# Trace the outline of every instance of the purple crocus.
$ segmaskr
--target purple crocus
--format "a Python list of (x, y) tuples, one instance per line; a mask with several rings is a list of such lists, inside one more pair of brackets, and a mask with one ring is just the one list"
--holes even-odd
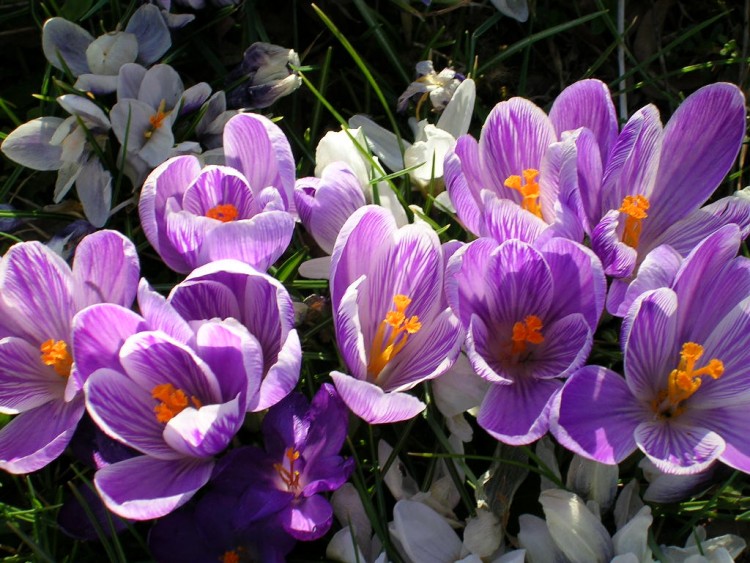
[(437, 235), (427, 224), (413, 224), (398, 228), (392, 215), (380, 206), (367, 206), (357, 210), (343, 226), (333, 251), (330, 282), (336, 334), (340, 352), (351, 375), (333, 371), (331, 376), (342, 399), (355, 414), (370, 423), (387, 423), (413, 418), (426, 406), (415, 397), (404, 392), (422, 381), (439, 376), (451, 367), (459, 354), (463, 335), (443, 296), (444, 257)]
[(168, 300), (155, 293), (142, 281), (137, 294), (142, 317), (115, 304), (90, 307), (75, 319), (74, 344), (80, 359), (80, 372), (86, 377), (87, 409), (96, 423), (107, 434), (143, 454), (99, 469), (94, 481), (108, 508), (117, 514), (132, 519), (152, 519), (166, 514), (183, 504), (208, 481), (215, 464), (214, 457), (225, 449), (241, 426), (246, 412), (268, 408), (290, 393), (298, 380), (301, 354), (297, 334), (293, 327), (293, 308), (288, 294), (278, 281), (239, 262), (226, 259), (198, 269), (172, 291)]
[(347, 436), (348, 412), (332, 385), (324, 384), (310, 402), (302, 395), (295, 392), (270, 409), (263, 421), (264, 448), (246, 447), (233, 450), (223, 458), (217, 467), (213, 484), (214, 490), (235, 493), (238, 483), (242, 483), (244, 488), (234, 520), (235, 529), (244, 529), (270, 519), (276, 519), (287, 534), (296, 539), (306, 541), (318, 539), (327, 533), (333, 521), (333, 509), (322, 493), (336, 490), (346, 482), (354, 467), (354, 458), (344, 459), (338, 454)]
[(84, 411), (82, 384), (72, 346), (71, 321), (78, 311), (90, 305), (103, 302), (129, 307), (134, 299), (139, 271), (139, 265), (135, 247), (127, 238), (114, 231), (101, 231), (84, 238), (77, 248), (72, 269), (49, 248), (38, 242), (17, 243), (4, 255), (0, 264), (0, 383), (0, 413), (17, 415), (0, 432), (0, 468), (13, 473), (26, 473), (40, 469), (58, 457), (67, 446)]
[(224, 148), (227, 166), (208, 166), (202, 169), (198, 158), (190, 155), (174, 157), (156, 168), (147, 178), (140, 195), (139, 210), (144, 231), (149, 241), (169, 267), (179, 272), (186, 273), (203, 264), (224, 258), (237, 258), (264, 271), (287, 249), (294, 227), (294, 218), (287, 212), (292, 210), (295, 169), (290, 146), (282, 131), (267, 118), (253, 114), (239, 114), (228, 120), (224, 132)]
[[(600, 91), (588, 82), (566, 88), (555, 103), (551, 115), (559, 133), (577, 127), (578, 174), (582, 208), (591, 237), (592, 248), (600, 256), (607, 274), (617, 278), (608, 297), (607, 310), (622, 317), (627, 310), (627, 304), (623, 305), (624, 294), (648, 253), (662, 245), (667, 245), (684, 257), (704, 238), (722, 226), (731, 223), (740, 224), (744, 237), (750, 233), (750, 200), (740, 197), (727, 197), (701, 208), (730, 170), (741, 146), (745, 131), (745, 100), (741, 90), (733, 84), (719, 83), (703, 87), (685, 99), (666, 125), (662, 126), (658, 110), (650, 104), (633, 115), (618, 136), (614, 137), (611, 116), (615, 114), (613, 105), (586, 103), (603, 98)], [(593, 105), (601, 109), (589, 116), (583, 109)]]
[[(728, 224), (699, 244), (683, 262), (670, 286), (645, 291), (630, 308), (623, 323), (624, 378), (605, 367), (587, 366), (573, 374), (562, 389), (552, 409), (552, 430), (562, 445), (584, 456), (609, 464), (619, 463), (638, 448), (664, 473), (697, 474), (717, 460), (745, 472), (750, 472), (750, 438), (746, 430), (747, 413), (750, 406), (750, 315), (748, 311), (750, 288), (750, 260), (736, 256), (741, 240), (739, 228)], [(718, 293), (715, 288), (733, 288)]]
[(479, 425), (500, 441), (514, 445), (527, 444), (544, 435), (548, 429), (548, 412), (550, 400), (562, 385), (561, 381), (585, 362), (592, 345), (592, 336), (603, 308), (606, 286), (601, 264), (591, 251), (567, 239), (555, 238), (534, 247), (517, 239), (498, 244), (493, 239), (483, 238), (461, 248), (451, 257), (446, 274), (446, 293), (448, 301), (467, 332), (466, 345), (467, 356), (477, 374), (492, 384), (481, 405), (477, 418)]
[(469, 231), (478, 236), (491, 236), (499, 242), (512, 238), (518, 238), (518, 233), (512, 236), (496, 225), (499, 216), (522, 225), (521, 232), (527, 235), (526, 242), (532, 242), (544, 231), (578, 241), (583, 240), (584, 226), (581, 218), (577, 171), (577, 148), (573, 135), (559, 140), (552, 121), (541, 109), (528, 100), (521, 98), (513, 98), (496, 105), (490, 113), (482, 129), (479, 143), (470, 135), (459, 136), (454, 150), (448, 153), (445, 159), (444, 177), (448, 194), (460, 220)]

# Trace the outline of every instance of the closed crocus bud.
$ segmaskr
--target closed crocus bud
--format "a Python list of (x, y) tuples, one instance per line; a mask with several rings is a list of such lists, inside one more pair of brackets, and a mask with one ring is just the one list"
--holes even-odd
[(233, 108), (249, 108), (258, 109), (267, 107), (274, 103), (277, 99), (293, 92), (301, 85), (301, 80), (291, 67), (300, 65), (299, 56), (294, 50), (266, 43), (255, 42), (245, 51), (242, 63), (228, 74), (229, 85), (241, 80), (241, 83), (227, 92), (227, 106)]

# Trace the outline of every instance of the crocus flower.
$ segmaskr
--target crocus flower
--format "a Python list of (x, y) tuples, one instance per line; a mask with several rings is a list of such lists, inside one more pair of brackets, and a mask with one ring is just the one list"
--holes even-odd
[(585, 362), (592, 344), (592, 337), (604, 304), (606, 285), (600, 263), (590, 250), (567, 239), (554, 238), (536, 247), (518, 240), (509, 240), (499, 245), (493, 240), (484, 237), (460, 249), (451, 257), (446, 275), (446, 295), (451, 307), (467, 332), (466, 345), (467, 356), (477, 374), (492, 384), (480, 407), (477, 418), (478, 424), (500, 441), (513, 445), (530, 443), (545, 434), (548, 428), (549, 401), (562, 385), (560, 379), (568, 376)]
[(276, 100), (293, 92), (303, 83), (293, 67), (300, 66), (299, 56), (294, 50), (271, 44), (260, 42), (256, 42), (249, 46), (244, 53), (242, 62), (227, 75), (228, 87), (241, 80), (241, 83), (227, 90), (227, 102), (230, 108), (262, 109), (272, 105)]
[(103, 432), (143, 454), (99, 469), (94, 481), (108, 508), (120, 516), (136, 519), (150, 519), (167, 514), (184, 503), (208, 481), (215, 464), (214, 456), (225, 449), (244, 421), (245, 412), (266, 409), (289, 393), (298, 380), (301, 351), (296, 333), (292, 328), (293, 312), (290, 298), (279, 282), (237, 261), (218, 261), (195, 271), (172, 291), (168, 300), (151, 291), (145, 281), (139, 286), (138, 301), (142, 317), (126, 309), (112, 305), (87, 308), (75, 321), (74, 346), (80, 353), (81, 374), (86, 378), (87, 409)]
[[(636, 300), (626, 315), (621, 339), (624, 352), (624, 378), (605, 367), (587, 366), (571, 376), (553, 406), (552, 429), (561, 444), (575, 452), (604, 463), (618, 463), (638, 448), (662, 471), (675, 474), (698, 474), (717, 460), (737, 469), (750, 473), (750, 441), (744, 423), (750, 403), (750, 379), (746, 376), (749, 365), (747, 296), (750, 291), (747, 258), (735, 257), (741, 241), (739, 230), (735, 225), (727, 225), (705, 240), (685, 259), (670, 287), (649, 290)], [(716, 293), (716, 287), (732, 288), (731, 292)]]
[(398, 229), (391, 214), (377, 206), (366, 206), (356, 211), (344, 226), (337, 240), (332, 257), (330, 284), (335, 327), (339, 349), (351, 376), (334, 370), (331, 375), (343, 400), (354, 413), (370, 423), (383, 423), (409, 419), (425, 409), (423, 402), (404, 392), (422, 381), (439, 376), (453, 364), (460, 350), (462, 334), (457, 321), (443, 300), (443, 255), (437, 235), (427, 224), (412, 224)]
[[(562, 236), (580, 242), (585, 232), (581, 217), (577, 170), (578, 153), (573, 136), (559, 139), (551, 120), (541, 109), (528, 100), (521, 98), (513, 98), (495, 105), (484, 124), (479, 142), (469, 135), (459, 136), (454, 150), (450, 151), (445, 158), (445, 185), (453, 206), (466, 229), (478, 236), (492, 236), (499, 242), (525, 234), (521, 239), (531, 243), (547, 230), (549, 235)], [(501, 223), (509, 221), (517, 225), (515, 235), (509, 235)]]
[[(127, 63), (120, 68), (117, 83), (117, 102), (110, 111), (112, 128), (128, 160), (141, 159), (151, 170), (166, 160), (174, 144), (172, 126), (177, 116), (193, 110), (201, 105), (210, 95), (210, 87), (205, 83), (199, 83), (186, 91), (178, 74), (170, 65), (158, 64), (149, 69), (134, 63)], [(138, 162), (129, 165), (138, 168)]]
[(238, 114), (228, 121), (224, 131), (224, 148), (227, 166), (208, 166), (202, 169), (198, 158), (189, 155), (172, 158), (155, 169), (148, 177), (141, 191), (139, 210), (144, 231), (149, 241), (169, 267), (176, 271), (186, 273), (200, 265), (223, 258), (236, 258), (265, 271), (287, 249), (294, 227), (294, 218), (287, 212), (293, 208), (294, 164), (290, 146), (282, 131), (268, 119), (254, 114)]
[(117, 76), (122, 64), (136, 62), (148, 66), (155, 62), (171, 47), (171, 38), (167, 27), (158, 8), (154, 5), (146, 4), (136, 10), (128, 22), (124, 30), (104, 34), (95, 39), (83, 28), (61, 17), (52, 18), (46, 21), (43, 28), (42, 45), (45, 56), (51, 65), (60, 70), (68, 69), (77, 79), (75, 85), (77, 89), (102, 94), (114, 92), (117, 85)]
[(90, 143), (92, 139), (101, 149), (105, 146), (111, 126), (109, 119), (96, 103), (82, 96), (67, 94), (57, 98), (57, 102), (71, 115), (65, 119), (49, 116), (35, 119), (20, 126), (10, 133), (0, 147), (3, 153), (14, 162), (36, 170), (58, 170), (53, 198), (55, 203), (60, 202), (74, 184), (85, 214), (89, 221), (96, 226), (102, 227), (108, 218), (111, 205), (111, 175), (103, 166)]
[(105, 302), (129, 307), (134, 299), (139, 269), (135, 248), (128, 239), (114, 231), (101, 231), (85, 238), (77, 248), (72, 269), (50, 249), (38, 242), (19, 243), (10, 248), (0, 263), (0, 337), (0, 412), (17, 415), (0, 432), (0, 468), (13, 473), (26, 473), (40, 469), (58, 457), (67, 446), (84, 411), (83, 396), (72, 344), (71, 321), (78, 311), (90, 305)]
[(731, 168), (741, 146), (745, 130), (745, 101), (741, 90), (734, 84), (720, 83), (703, 87), (685, 99), (666, 125), (662, 126), (657, 109), (650, 104), (634, 114), (618, 135), (612, 102), (599, 81), (583, 81), (564, 90), (554, 103), (550, 116), (558, 133), (577, 128), (576, 139), (579, 167), (578, 175), (582, 209), (591, 237), (592, 247), (600, 257), (608, 275), (624, 279), (613, 282), (606, 309), (622, 317), (628, 309), (623, 303), (624, 294), (649, 252), (667, 244), (683, 258), (704, 238), (725, 224), (740, 224), (744, 237), (750, 233), (750, 201), (742, 197), (727, 197), (701, 208)]
[(467, 133), (473, 112), (476, 93), (474, 80), (466, 79), (460, 83), (451, 97), (437, 122), (433, 125), (425, 119), (420, 121), (410, 120), (410, 124), (414, 130), (414, 143), (398, 139), (395, 134), (383, 128), (364, 115), (355, 115), (349, 121), (349, 126), (361, 128), (365, 134), (370, 147), (393, 173), (409, 168), (410, 180), (420, 189), (424, 190), (429, 187), (432, 193), (437, 193), (443, 189), (444, 162), (446, 154), (453, 150), (456, 144), (456, 139)]
[(270, 409), (263, 422), (264, 449), (249, 447), (235, 449), (225, 456), (217, 468), (214, 486), (221, 489), (224, 481), (232, 483), (239, 481), (245, 484), (234, 523), (235, 527), (241, 529), (268, 518), (276, 518), (285, 532), (295, 539), (309, 541), (320, 538), (328, 532), (333, 520), (333, 508), (321, 493), (336, 490), (346, 482), (354, 466), (353, 458), (345, 459), (338, 455), (347, 435), (347, 411), (332, 385), (324, 384), (318, 391), (310, 404), (299, 392), (292, 394)]
[(400, 112), (405, 110), (410, 100), (419, 95), (416, 111), (417, 116), (419, 116), (421, 106), (429, 98), (433, 109), (438, 112), (444, 110), (458, 87), (464, 79), (463, 75), (450, 68), (444, 68), (440, 73), (436, 73), (431, 59), (417, 62), (416, 69), (418, 78), (410, 84), (404, 92), (399, 96), (397, 108)]

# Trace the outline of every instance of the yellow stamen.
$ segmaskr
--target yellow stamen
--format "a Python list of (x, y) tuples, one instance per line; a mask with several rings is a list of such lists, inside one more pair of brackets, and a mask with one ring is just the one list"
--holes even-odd
[(222, 222), (228, 222), (236, 220), (239, 214), (237, 208), (232, 204), (221, 204), (209, 209), (206, 213), (206, 217), (218, 220)]
[(368, 374), (376, 378), (390, 361), (403, 349), (410, 334), (414, 334), (420, 330), (422, 325), (417, 316), (407, 318), (405, 311), (412, 301), (408, 296), (399, 294), (392, 298), (396, 309), (386, 313), (385, 319), (380, 323), (371, 347), (370, 360), (368, 366)]
[(646, 212), (650, 206), (649, 200), (644, 195), (638, 195), (634, 196), (626, 196), (623, 200), (619, 212), (626, 214), (625, 224), (623, 233), (622, 242), (631, 247), (637, 249), (642, 228), (642, 221), (648, 216)]
[(73, 362), (73, 359), (68, 350), (66, 342), (60, 340), (56, 341), (51, 338), (40, 345), (41, 359), (44, 364), (52, 367), (58, 375), (65, 377), (69, 377)]
[(536, 169), (526, 169), (522, 172), (524, 184), (520, 175), (511, 175), (505, 180), (504, 185), (509, 188), (518, 191), (523, 197), (521, 204), (522, 208), (527, 210), (539, 217), (542, 218), (541, 208), (538, 201), (540, 194), (540, 188), (536, 179), (539, 173)]
[(159, 422), (166, 423), (189, 406), (190, 401), (195, 408), (201, 408), (202, 403), (197, 397), (193, 396), (188, 399), (187, 395), (180, 389), (175, 388), (171, 383), (159, 384), (153, 388), (151, 393), (153, 398), (162, 402), (157, 405), (153, 409)]
[(543, 342), (544, 338), (541, 332), (543, 324), (540, 318), (534, 315), (529, 315), (521, 322), (517, 322), (513, 325), (512, 344), (511, 354), (517, 355), (526, 351), (527, 343), (534, 344), (539, 344)]
[[(300, 452), (295, 450), (293, 447), (288, 447), (285, 452), (285, 461), (282, 463), (275, 463), (273, 466), (278, 473), (282, 480), (290, 491), (297, 493), (300, 486), (299, 484), (300, 472), (294, 469), (295, 462), (300, 458)], [(284, 466), (288, 463), (288, 468)]]
[(692, 342), (686, 342), (682, 347), (678, 367), (670, 372), (667, 379), (667, 388), (659, 392), (656, 399), (652, 403), (652, 408), (658, 415), (668, 418), (676, 416), (682, 413), (684, 409), (680, 404), (690, 398), (701, 386), (703, 377), (707, 376), (713, 379), (717, 379), (723, 375), (724, 369), (723, 362), (715, 358), (710, 360), (703, 368), (695, 369), (696, 362), (702, 357), (704, 351), (703, 346)]
[(149, 123), (151, 124), (151, 128), (144, 133), (144, 137), (148, 139), (152, 136), (155, 130), (161, 128), (165, 119), (171, 112), (165, 111), (166, 105), (166, 100), (162, 99), (156, 112), (156, 113), (149, 117)]

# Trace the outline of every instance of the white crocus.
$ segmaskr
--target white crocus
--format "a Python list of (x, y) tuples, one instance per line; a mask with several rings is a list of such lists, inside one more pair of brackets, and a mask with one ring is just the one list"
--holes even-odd
[(648, 531), (653, 519), (650, 508), (645, 506), (612, 537), (599, 519), (575, 493), (558, 489), (550, 489), (542, 492), (540, 498), (546, 521), (528, 514), (520, 516), (519, 521), (521, 527), (518, 538), (521, 546), (526, 548), (532, 563), (564, 561), (587, 563), (616, 561), (621, 562), (627, 561), (652, 562), (651, 553), (647, 543)]
[(398, 172), (408, 168), (411, 181), (420, 189), (425, 190), (431, 186), (431, 193), (436, 194), (443, 190), (443, 162), (446, 154), (455, 147), (457, 138), (468, 132), (476, 96), (476, 88), (473, 80), (465, 79), (454, 91), (442, 114), (434, 126), (426, 120), (411, 122), (415, 133), (414, 144), (402, 140), (400, 145), (395, 134), (382, 127), (364, 115), (355, 115), (349, 121), (350, 126), (359, 128), (363, 130), (370, 148), (392, 172)]
[(704, 527), (698, 525), (690, 535), (684, 547), (669, 547), (661, 546), (663, 558), (662, 563), (726, 563), (734, 561), (745, 549), (748, 543), (742, 538), (732, 534), (727, 534), (707, 540), (707, 534)]

